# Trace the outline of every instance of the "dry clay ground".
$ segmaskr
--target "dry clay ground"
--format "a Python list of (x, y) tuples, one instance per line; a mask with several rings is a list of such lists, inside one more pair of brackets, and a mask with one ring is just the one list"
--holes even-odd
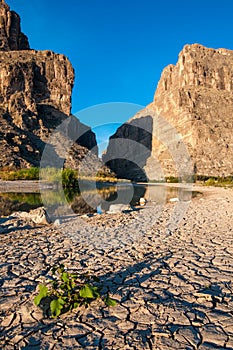
[[(169, 203), (164, 206), (161, 214), (157, 219), (150, 205), (137, 212), (122, 214), (97, 216), (80, 220), (76, 218), (68, 218), (58, 229), (53, 226), (35, 228), (9, 220), (2, 220), (0, 239), (0, 349), (154, 349), (158, 350), (175, 349), (201, 349), (233, 349), (233, 190), (221, 188), (200, 188), (204, 194), (192, 200), (185, 215), (178, 228), (169, 229), (167, 224), (175, 203)], [(58, 319), (44, 318), (40, 309), (33, 305), (33, 301), (38, 283), (45, 280), (50, 275), (50, 267), (58, 263), (63, 263), (70, 269), (76, 269), (97, 274), (113, 297), (118, 300), (117, 306), (109, 308), (99, 301), (94, 302), (88, 309), (80, 309), (63, 315)]]

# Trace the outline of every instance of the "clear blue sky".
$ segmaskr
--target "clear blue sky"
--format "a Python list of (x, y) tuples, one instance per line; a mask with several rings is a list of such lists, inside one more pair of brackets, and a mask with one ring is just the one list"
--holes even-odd
[[(12, 9), (21, 14), (22, 24), (22, 29), (29, 38), (31, 47), (39, 50), (48, 49), (67, 55), (73, 64), (76, 73), (75, 86), (73, 93), (73, 113), (96, 104), (112, 102), (126, 102), (146, 105), (152, 101), (155, 90), (163, 68), (170, 63), (176, 63), (179, 52), (186, 43), (199, 43), (209, 47), (217, 48), (222, 47), (233, 49), (233, 0), (166, 0), (160, 1), (150, 0), (39, 0), (24, 1), (20, 0), (6, 0)], [(119, 116), (118, 120), (105, 117), (97, 123), (116, 122), (123, 122), (123, 117)], [(93, 118), (87, 116), (83, 121), (92, 126), (97, 125)]]

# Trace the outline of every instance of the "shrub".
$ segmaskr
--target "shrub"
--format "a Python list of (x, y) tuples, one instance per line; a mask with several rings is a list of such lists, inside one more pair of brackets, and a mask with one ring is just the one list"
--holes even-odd
[(233, 185), (233, 176), (230, 176), (226, 177), (210, 177), (203, 183), (207, 186), (219, 186), (221, 187)]
[(179, 179), (177, 177), (169, 176), (170, 177), (166, 177), (166, 182), (171, 183), (178, 183), (179, 181)]
[(39, 168), (35, 167), (32, 167), (28, 169), (12, 170), (1, 170), (0, 173), (0, 177), (1, 179), (6, 181), (23, 180), (38, 180), (39, 178)]
[(62, 170), (62, 183), (64, 188), (68, 188), (72, 187), (73, 188), (77, 188), (78, 186), (78, 172), (76, 170), (68, 169), (69, 168)]
[(213, 178), (209, 178), (209, 179), (205, 181), (205, 185), (209, 186), (213, 186), (216, 185), (217, 182), (218, 181)]

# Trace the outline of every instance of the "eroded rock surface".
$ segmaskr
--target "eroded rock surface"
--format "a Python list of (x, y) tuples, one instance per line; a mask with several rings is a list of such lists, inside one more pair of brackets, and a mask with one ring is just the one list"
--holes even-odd
[[(178, 64), (168, 66), (163, 72), (155, 94), (154, 101), (151, 107), (174, 126), (181, 135), (193, 159), (196, 174), (220, 176), (225, 176), (233, 174), (233, 141), (232, 137), (233, 119), (233, 51), (224, 49), (211, 49), (197, 44), (185, 46), (179, 55)], [(165, 157), (164, 151), (158, 147), (158, 153), (160, 158)]]
[(29, 48), (28, 38), (21, 31), (20, 23), (20, 19), (19, 15), (15, 12), (10, 10), (9, 6), (4, 2), (6, 1), (2, 0), (0, 2), (0, 51), (19, 50), (28, 50)]
[[(147, 142), (145, 137), (143, 142), (151, 152), (145, 161), (142, 170), (146, 171), (149, 179), (160, 179), (162, 172), (167, 176), (177, 176), (179, 171), (177, 169), (177, 161), (170, 151), (179, 147), (179, 141), (172, 128), (180, 135), (192, 159), (194, 173), (209, 176), (227, 176), (233, 174), (233, 141), (232, 137), (233, 119), (233, 51), (224, 49), (216, 49), (207, 48), (198, 44), (186, 45), (180, 53), (177, 65), (170, 65), (164, 69), (157, 87), (153, 102), (144, 110), (140, 112), (126, 124), (120, 127), (110, 140), (120, 138), (129, 140), (128, 128), (141, 120), (150, 116), (153, 121), (151, 128), (152, 141)], [(134, 150), (131, 147), (131, 153), (137, 153), (138, 143), (143, 144), (141, 139), (136, 132), (133, 138), (135, 142)], [(107, 155), (118, 155), (118, 150), (110, 141)], [(129, 179), (130, 170), (125, 169), (125, 177)], [(108, 164), (115, 169), (115, 160)], [(161, 172), (156, 165), (156, 158), (162, 170)], [(121, 161), (118, 161), (119, 169), (122, 170)]]
[[(54, 53), (51, 51), (43, 51), (29, 50), (29, 46), (22, 44), (19, 20), (19, 16), (14, 13), (10, 12), (9, 7), (4, 2), (0, 2), (0, 11), (2, 27), (2, 43), (5, 43), (0, 54), (0, 133), (0, 166), (13, 168), (16, 167), (27, 167), (31, 165), (38, 166), (46, 142), (54, 129), (62, 122), (70, 116), (71, 106), (71, 97), (74, 80), (74, 70), (68, 58), (63, 55)], [(84, 125), (77, 120), (76, 128), (80, 129), (78, 135), (82, 135), (73, 149), (73, 156), (74, 162), (81, 160), (87, 152), (87, 148), (91, 149), (96, 146), (95, 136), (88, 127)], [(65, 142), (61, 136), (59, 141), (60, 147)]]

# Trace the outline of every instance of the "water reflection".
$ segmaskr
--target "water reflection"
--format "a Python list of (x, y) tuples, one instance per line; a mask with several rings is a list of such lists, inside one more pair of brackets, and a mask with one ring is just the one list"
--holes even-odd
[[(71, 191), (65, 191), (65, 197), (60, 195), (60, 192), (52, 191), (47, 191), (43, 194), (43, 198), (46, 198), (46, 204), (55, 215), (65, 214), (58, 211), (64, 206), (64, 200), (68, 202), (74, 212), (78, 214), (93, 213), (97, 212), (101, 213), (109, 210), (110, 206), (115, 205), (127, 205), (129, 204), (134, 207), (140, 206), (144, 202), (148, 205), (155, 205), (177, 200), (182, 201), (190, 200), (190, 191), (188, 191), (184, 188), (172, 187), (168, 187), (164, 185), (133, 185), (133, 193), (131, 184), (110, 185), (108, 184), (99, 184), (97, 187), (97, 191), (89, 190), (85, 191), (85, 196)], [(0, 216), (7, 216), (16, 211), (28, 211), (43, 205), (41, 195), (37, 193), (2, 193), (0, 196)], [(196, 191), (191, 194), (196, 196)]]
[(28, 211), (32, 209), (35, 209), (42, 205), (41, 197), (40, 194), (36, 193), (0, 193), (0, 216), (8, 216), (17, 211)]

